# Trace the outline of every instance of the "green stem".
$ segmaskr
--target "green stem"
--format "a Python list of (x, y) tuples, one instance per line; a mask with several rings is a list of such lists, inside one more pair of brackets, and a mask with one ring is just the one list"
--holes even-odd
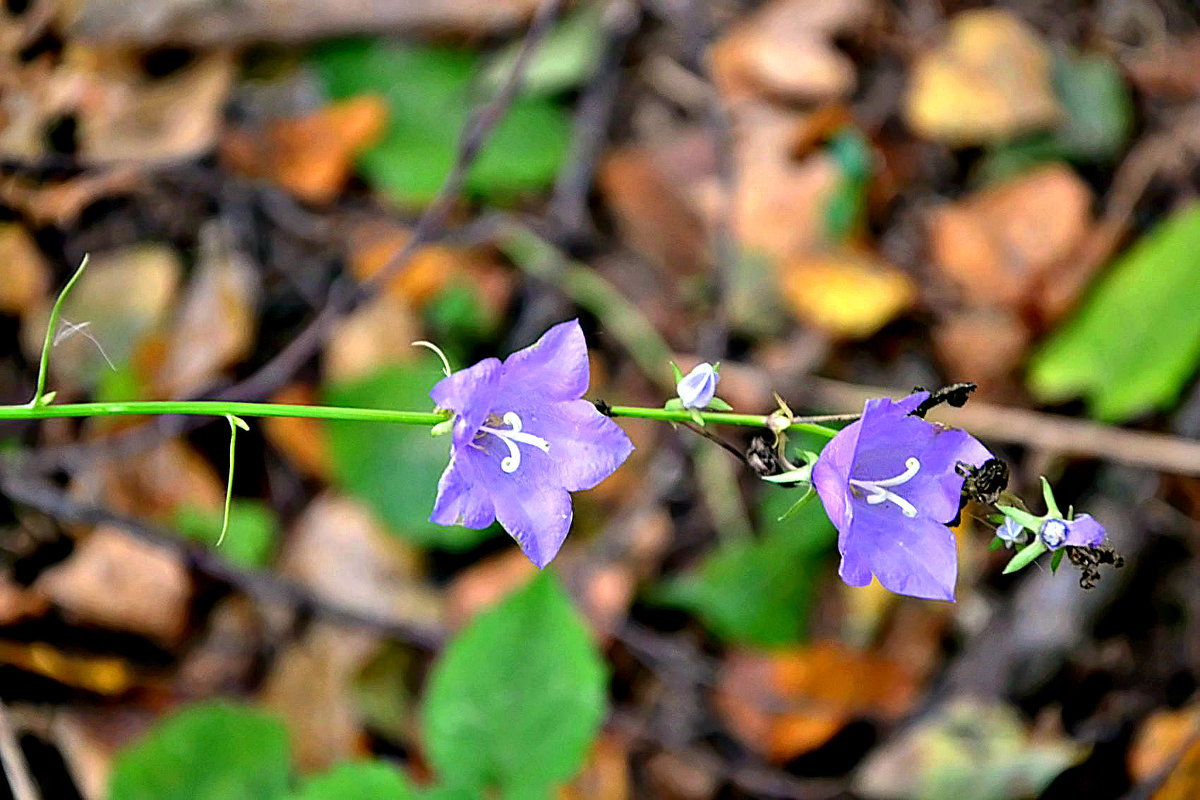
[(51, 405), (34, 408), (26, 406), (0, 406), (0, 420), (30, 420), (69, 417), (139, 416), (170, 414), (223, 417), (230, 414), (242, 417), (291, 417), (326, 420), (387, 422), (403, 424), (432, 426), (445, 421), (450, 415), (445, 412), (425, 412), (326, 406), (295, 405), (267, 403), (214, 401), (137, 401), (133, 402), (107, 402)]
[[(671, 410), (660, 408), (654, 408), (619, 406), (610, 406), (607, 410), (608, 415), (614, 417), (636, 418), (685, 423), (694, 421), (690, 410)], [(726, 412), (701, 411), (700, 415), (706, 423), (710, 423), (749, 427), (769, 428), (767, 416)], [(836, 429), (808, 422), (793, 422), (788, 429), (808, 432), (831, 440), (838, 432)]]
[[(220, 401), (131, 401), (47, 405), (35, 407), (24, 405), (0, 406), (0, 420), (32, 420), (71, 417), (142, 416), (170, 414), (223, 417), (231, 414), (241, 417), (288, 417), (344, 421), (363, 421), (432, 426), (450, 419), (450, 412), (426, 412), (344, 407)], [(609, 416), (685, 423), (693, 421), (689, 410), (676, 411), (659, 408), (613, 406), (608, 409)], [(765, 428), (769, 427), (767, 416), (760, 415), (705, 411), (700, 413), (706, 423)], [(808, 432), (831, 439), (838, 431), (815, 423), (793, 422), (789, 429)]]

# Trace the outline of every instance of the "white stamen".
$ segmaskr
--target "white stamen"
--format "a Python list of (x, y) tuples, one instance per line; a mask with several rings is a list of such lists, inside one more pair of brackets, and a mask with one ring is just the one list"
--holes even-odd
[(480, 431), (494, 435), (501, 439), (509, 450), (509, 455), (501, 460), (501, 468), (505, 473), (514, 473), (520, 465), (521, 455), (517, 443), (533, 446), (548, 454), (550, 447), (549, 443), (544, 439), (535, 435), (523, 432), (523, 423), (521, 419), (515, 412), (510, 411), (503, 414), (503, 421), (510, 426), (510, 430), (481, 426)]
[(909, 457), (905, 463), (906, 468), (904, 472), (894, 477), (875, 481), (852, 479), (848, 481), (851, 485), (866, 490), (867, 494), (866, 500), (868, 504), (875, 505), (890, 501), (896, 504), (906, 516), (911, 518), (917, 516), (917, 509), (907, 500), (888, 488), (905, 484), (917, 475), (921, 467), (920, 461), (915, 457)]

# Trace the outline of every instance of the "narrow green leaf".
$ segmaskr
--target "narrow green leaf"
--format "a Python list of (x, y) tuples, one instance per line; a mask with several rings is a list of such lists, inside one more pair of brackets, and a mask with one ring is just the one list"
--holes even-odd
[(733, 407), (721, 398), (714, 396), (708, 404), (708, 408), (718, 411), (732, 411)]
[(1003, 574), (1009, 574), (1024, 568), (1034, 561), (1040, 555), (1048, 551), (1048, 549), (1038, 538), (1025, 547), (1010, 560), (1003, 571)]
[(674, 361), (669, 362), (672, 369), (673, 374), (675, 383), (677, 384), (683, 379), (684, 375), (682, 371)]
[(1200, 283), (1200, 206), (1195, 203), (1173, 214), (1122, 255), (1100, 280), (1074, 317), (1058, 329), (1031, 361), (1028, 377), (1029, 388), (1043, 401), (1058, 402), (1083, 394), (1093, 417), (1112, 422), (1127, 420), (1153, 411), (1172, 407), (1200, 361), (1200, 313), (1196, 312), (1197, 287)]
[[(604, 43), (603, 21), (604, 3), (582, 3), (554, 27), (535, 50), (523, 74), (523, 89), (530, 94), (552, 94), (572, 88), (588, 80), (598, 65)], [(509, 79), (523, 42), (517, 41), (491, 59), (484, 73), (484, 84), (494, 91)]]
[(223, 703), (211, 703), (188, 708), (161, 721), (143, 738), (117, 755), (110, 781), (110, 800), (280, 800), (288, 791), (289, 757), (286, 733), (282, 722), (269, 714)]
[(1065, 554), (1065, 549), (1060, 548), (1053, 553), (1050, 564), (1051, 572), (1056, 574)]
[(543, 572), (525, 588), (477, 618), (452, 641), (435, 666), (427, 688), (424, 721), (429, 757), (443, 779), (481, 789), (545, 789), (569, 779), (580, 767), (604, 717), (606, 680), (600, 656), (582, 620), (552, 574)]

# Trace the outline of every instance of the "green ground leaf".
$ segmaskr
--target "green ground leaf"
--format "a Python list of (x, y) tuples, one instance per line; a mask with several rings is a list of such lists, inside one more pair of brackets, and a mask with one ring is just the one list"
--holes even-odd
[(1200, 278), (1200, 205), (1194, 204), (1179, 211), (1145, 235), (1106, 271), (1074, 317), (1059, 328), (1033, 357), (1028, 373), (1028, 386), (1041, 401), (1059, 402), (1082, 394), (1092, 416), (1114, 423), (1173, 406), (1200, 361), (1200, 313), (1196, 313)]
[(418, 796), (408, 779), (394, 767), (382, 761), (344, 764), (333, 767), (327, 772), (305, 781), (299, 791), (290, 796), (290, 800), (411, 800)]
[[(228, 531), (218, 551), (220, 555), (234, 563), (249, 567), (263, 567), (269, 564), (274, 554), (280, 528), (279, 518), (269, 505), (259, 500), (235, 498), (232, 504)], [(192, 506), (184, 506), (177, 511), (172, 522), (174, 528), (188, 538), (214, 547), (221, 528), (223, 515), (220, 509), (203, 510)]]
[[(402, 538), (417, 544), (455, 550), (468, 549), (494, 533), (494, 529), (474, 530), (458, 526), (440, 526), (427, 521), (436, 495), (437, 483), (449, 460), (449, 437), (434, 438), (427, 427), (369, 422), (330, 422), (329, 429), (335, 479), (346, 490), (368, 503), (382, 523)], [(443, 377), (440, 362), (433, 355), (423, 356), (411, 365), (390, 367), (354, 382), (324, 387), (324, 401), (332, 405), (390, 409), (433, 410), (429, 390)]]
[(159, 722), (144, 738), (119, 753), (115, 762), (110, 783), (110, 800), (280, 800), (288, 791), (289, 755), (285, 728), (281, 721), (269, 714), (218, 702), (192, 706)]
[(552, 575), (544, 572), (523, 589), (475, 619), (449, 646), (433, 669), (426, 695), (424, 725), (429, 757), (443, 779), (477, 788), (498, 787), (507, 795), (542, 791), (571, 777), (580, 767), (604, 717), (606, 680), (599, 652), (571, 602)]
[[(604, 44), (603, 18), (604, 3), (583, 3), (557, 23), (535, 50), (524, 72), (522, 89), (529, 94), (553, 94), (573, 88), (587, 81), (594, 73), (601, 57)], [(484, 73), (484, 84), (493, 90), (498, 89), (510, 77), (523, 42), (516, 41), (489, 60)]]
[[(480, 66), (480, 57), (472, 51), (454, 47), (357, 40), (329, 44), (313, 50), (312, 61), (329, 95), (337, 100), (365, 94), (382, 96), (389, 109), (389, 127), (383, 139), (361, 156), (360, 165), (368, 177), (402, 204), (420, 206), (432, 200), (451, 167), (459, 133), (477, 99), (472, 92)], [(552, 182), (569, 146), (570, 122), (564, 107), (547, 99), (519, 96), (480, 152), (466, 179), (466, 191), (485, 199), (502, 200), (545, 188)]]
[(754, 541), (726, 543), (705, 559), (693, 573), (671, 581), (652, 594), (650, 600), (684, 608), (696, 614), (709, 629), (724, 640), (761, 647), (783, 646), (802, 640), (806, 634), (809, 611), (818, 581), (837, 536), (820, 503), (808, 503), (787, 520), (778, 521), (801, 496), (801, 491), (772, 488), (765, 489), (760, 509), (760, 538)]

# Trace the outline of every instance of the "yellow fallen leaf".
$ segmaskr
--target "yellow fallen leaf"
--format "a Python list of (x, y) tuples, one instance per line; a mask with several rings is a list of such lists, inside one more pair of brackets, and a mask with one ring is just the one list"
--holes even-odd
[(873, 334), (899, 314), (913, 305), (917, 297), (916, 286), (909, 276), (895, 268), (866, 255), (847, 252), (799, 256), (783, 262), (781, 279), (785, 300), (796, 317), (839, 338), (865, 338)]
[(998, 9), (965, 11), (952, 19), (945, 44), (916, 60), (905, 104), (905, 115), (910, 125), (919, 136), (958, 145), (978, 144), (1009, 139), (1014, 135), (1052, 125), (1061, 115), (1052, 87), (1052, 61), (1046, 48), (1033, 31), (1011, 12)]

